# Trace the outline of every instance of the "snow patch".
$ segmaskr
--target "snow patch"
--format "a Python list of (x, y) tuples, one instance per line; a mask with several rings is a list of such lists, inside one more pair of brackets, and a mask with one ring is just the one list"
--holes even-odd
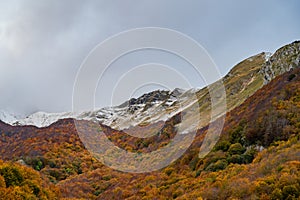
[(265, 60), (267, 63), (270, 59), (270, 58), (273, 54), (270, 52), (264, 52)]

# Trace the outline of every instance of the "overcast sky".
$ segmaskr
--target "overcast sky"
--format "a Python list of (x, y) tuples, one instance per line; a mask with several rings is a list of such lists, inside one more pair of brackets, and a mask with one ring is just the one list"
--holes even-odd
[[(72, 90), (76, 75), (82, 61), (95, 46), (108, 37), (131, 28), (146, 27), (164, 27), (179, 31), (193, 38), (207, 50), (219, 68), (222, 75), (226, 74), (232, 66), (249, 56), (265, 51), (274, 52), (277, 48), (300, 38), (300, 2), (296, 0), (254, 0), (250, 1), (242, 0), (209, 0), (205, 1), (199, 0), (111, 0), (101, 1), (67, 0), (11, 0), (7, 1), (1, 0), (0, 8), (0, 109), (7, 110), (20, 114), (29, 114), (36, 111), (59, 112), (72, 110)], [(99, 102), (97, 106), (107, 106), (107, 102), (101, 100), (101, 91), (96, 95)], [(202, 87), (201, 82), (193, 81), (192, 87)], [(110, 88), (115, 82), (108, 82), (104, 83)], [(150, 87), (143, 90), (150, 90), (156, 88)], [(150, 52), (150, 58), (156, 54)], [(117, 73), (112, 70), (112, 74)]]

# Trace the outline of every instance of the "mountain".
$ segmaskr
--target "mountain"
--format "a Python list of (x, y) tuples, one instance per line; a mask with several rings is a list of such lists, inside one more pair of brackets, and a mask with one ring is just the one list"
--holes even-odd
[[(210, 119), (206, 117), (208, 112), (210, 112), (210, 96), (208, 88), (206, 87), (202, 89), (191, 89), (186, 91), (181, 89), (176, 89), (173, 91), (155, 91), (145, 94), (138, 98), (133, 98), (126, 102), (118, 106), (99, 109), (92, 111), (88, 111), (81, 113), (74, 113), (70, 112), (64, 113), (52, 113), (38, 112), (28, 116), (23, 119), (0, 118), (5, 122), (12, 125), (31, 125), (39, 127), (46, 127), (59, 120), (69, 118), (89, 120), (101, 123), (115, 129), (122, 130), (137, 126), (141, 126), (162, 121), (166, 121), (187, 108), (198, 107), (200, 108), (194, 110), (195, 113), (190, 115), (192, 119), (187, 119), (192, 122), (196, 120), (191, 116), (197, 116), (197, 112), (203, 115), (202, 124), (190, 125), (196, 128), (200, 128), (208, 123)], [(253, 56), (238, 64), (221, 80), (225, 85), (227, 96), (228, 110), (230, 110), (238, 105), (263, 85), (263, 77), (258, 72), (264, 65), (266, 61), (266, 53), (262, 53), (255, 56)], [(218, 82), (211, 85), (210, 88), (218, 89)], [(225, 114), (223, 113), (218, 113), (218, 116)], [(225, 97), (219, 97), (220, 100)]]
[[(50, 190), (55, 192), (57, 187), (60, 192), (56, 192), (56, 198), (83, 199), (239, 199), (297, 199), (300, 195), (300, 159), (299, 155), (300, 143), (299, 135), (300, 131), (300, 73), (299, 64), (294, 64), (299, 57), (299, 53), (290, 49), (299, 49), (299, 42), (294, 42), (276, 51), (272, 56), (262, 53), (249, 58), (236, 65), (223, 79), (227, 95), (228, 110), (223, 130), (220, 139), (212, 151), (205, 158), (199, 158), (199, 150), (208, 129), (207, 120), (192, 129), (197, 129), (197, 133), (192, 144), (182, 157), (163, 169), (149, 173), (124, 173), (110, 168), (95, 159), (82, 143), (77, 131), (78, 126), (90, 133), (99, 131), (104, 132), (111, 141), (116, 145), (131, 152), (150, 152), (165, 146), (175, 135), (176, 126), (181, 123), (178, 116), (188, 108), (178, 106), (176, 102), (182, 102), (188, 107), (192, 107), (197, 103), (200, 108), (201, 113), (209, 112), (210, 99), (207, 88), (196, 90), (197, 102), (193, 102), (190, 98), (192, 91), (175, 90), (171, 92), (167, 91), (155, 91), (144, 95), (136, 99), (132, 99), (119, 106), (112, 108), (106, 108), (91, 112), (80, 113), (75, 120), (69, 118), (72, 113), (66, 114), (64, 119), (60, 116), (48, 126), (39, 128), (31, 125), (14, 126), (0, 122), (0, 151), (1, 159), (12, 162), (17, 166), (31, 167), (38, 173), (44, 181), (51, 180)], [(159, 132), (148, 138), (138, 138), (125, 134), (130, 130), (143, 133), (147, 130), (157, 126), (163, 126)], [(9, 188), (16, 190), (22, 185), (21, 191), (27, 194), (34, 194), (32, 190), (25, 189), (31, 185), (24, 181)], [(10, 192), (3, 193), (1, 187), (1, 180), (7, 181), (11, 180), (1, 172), (2, 167), (0, 162), (0, 193), (3, 198)], [(32, 123), (36, 123), (38, 118), (50, 119), (52, 114), (45, 114), (41, 113), (34, 118)], [(129, 125), (125, 118), (129, 116), (136, 116), (137, 120), (130, 120)], [(266, 65), (271, 70), (272, 78), (268, 80)], [(193, 125), (193, 114), (188, 120)], [(220, 118), (216, 118), (213, 123), (218, 124)], [(125, 119), (117, 118), (118, 114), (123, 115)], [(19, 173), (12, 173), (12, 177), (16, 177)], [(171, 111), (167, 118), (161, 117), (166, 115)], [(93, 135), (86, 134), (93, 140)], [(284, 53), (284, 49), (288, 49), (288, 53)], [(293, 58), (289, 61), (286, 56)], [(164, 108), (163, 112), (160, 107)]]
[[(88, 111), (81, 113), (74, 113), (70, 112), (64, 113), (52, 113), (38, 112), (28, 116), (23, 119), (18, 119), (10, 115), (5, 115), (0, 113), (0, 120), (12, 125), (33, 125), (39, 127), (46, 127), (59, 120), (69, 118), (89, 120), (96, 121), (115, 129), (122, 130), (141, 125), (155, 123), (159, 121), (165, 121), (183, 110), (199, 104), (199, 110), (195, 109), (195, 114), (191, 114), (189, 121), (197, 121), (191, 116), (196, 116), (197, 111), (202, 117), (200, 124), (190, 124), (196, 128), (200, 128), (207, 124), (211, 119), (207, 117), (206, 113), (210, 112), (210, 96), (208, 88), (206, 87), (202, 89), (193, 89), (185, 91), (180, 89), (176, 89), (172, 92), (168, 91), (154, 91), (144, 95), (136, 99), (134, 98), (126, 102), (119, 106), (102, 108), (94, 111)], [(226, 90), (227, 107), (227, 111), (231, 110), (242, 103), (246, 99), (265, 84), (271, 81), (273, 78), (298, 66), (300, 61), (300, 42), (296, 41), (279, 49), (273, 54), (264, 52), (249, 58), (237, 64), (221, 81), (224, 85)], [(211, 88), (218, 87), (217, 82), (211, 85)], [(225, 114), (224, 112), (220, 111), (217, 116)], [(195, 93), (198, 99), (192, 98)]]

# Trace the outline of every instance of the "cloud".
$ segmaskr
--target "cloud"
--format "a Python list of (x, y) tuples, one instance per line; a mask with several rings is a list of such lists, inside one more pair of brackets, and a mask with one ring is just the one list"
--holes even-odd
[(192, 0), (182, 1), (164, 0), (114, 1), (48, 0), (38, 1), (30, 0), (26, 1), (12, 0), (12, 1), (0, 1), (0, 109), (10, 109), (17, 113), (26, 114), (39, 110), (54, 112), (70, 110), (72, 101), (72, 89), (76, 74), (82, 61), (93, 47), (108, 37), (119, 32), (132, 28), (148, 26), (156, 26), (174, 29), (182, 32), (192, 37), (206, 48), (218, 65), (223, 75), (236, 63), (248, 56), (263, 51), (272, 51), (284, 44), (299, 38), (300, 27), (299, 20), (299, 2), (295, 0), (287, 1), (258, 1), (241, 1), (237, 0), (221, 1), (214, 0), (210, 1), (204, 1)]

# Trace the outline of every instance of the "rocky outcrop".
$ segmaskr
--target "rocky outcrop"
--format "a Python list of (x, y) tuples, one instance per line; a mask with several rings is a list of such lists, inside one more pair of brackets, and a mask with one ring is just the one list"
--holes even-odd
[(264, 79), (264, 84), (268, 83), (277, 76), (282, 74), (295, 68), (300, 67), (300, 41), (296, 41), (292, 43), (282, 47), (283, 48), (278, 49), (274, 54), (267, 59), (264, 65), (260, 71)]

